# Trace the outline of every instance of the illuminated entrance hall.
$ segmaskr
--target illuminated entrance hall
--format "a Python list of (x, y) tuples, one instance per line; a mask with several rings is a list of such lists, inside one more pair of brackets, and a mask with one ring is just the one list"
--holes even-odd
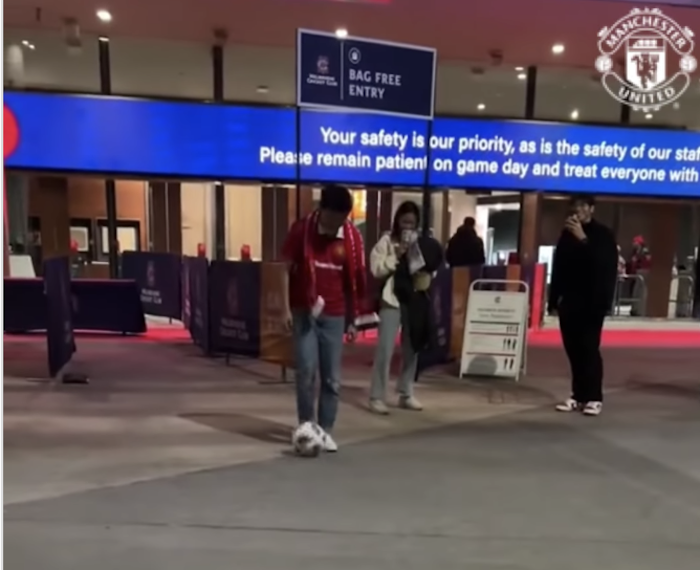
[[(262, 282), (225, 280), (216, 288), (144, 264), (145, 292), (178, 283), (191, 294), (175, 297), (173, 322), (148, 314), (148, 331), (131, 336), (76, 333), (75, 371), (89, 374), (89, 385), (66, 385), (46, 379), (47, 340), (43, 334), (4, 334), (4, 438), (5, 560), (8, 568), (36, 570), (153, 569), (508, 569), (696, 570), (700, 544), (700, 465), (698, 461), (700, 338), (692, 284), (700, 236), (697, 171), (700, 123), (697, 75), (679, 102), (647, 113), (622, 106), (605, 91), (595, 66), (598, 32), (632, 9), (625, 3), (497, 0), (482, 6), (451, 2), (282, 2), (270, 0), (133, 5), (123, 0), (93, 14), (60, 0), (51, 9), (5, 10), (6, 74), (5, 115), (17, 121), (19, 137), (5, 147), (8, 203), (6, 255), (37, 249), (44, 260), (68, 255), (85, 261), (71, 282), (119, 283), (127, 254), (174, 259), (206, 281), (219, 267), (245, 267)], [(613, 230), (621, 249), (621, 288), (603, 340), (606, 375), (605, 412), (597, 420), (553, 413), (553, 404), (568, 394), (569, 374), (555, 320), (533, 307), (526, 370), (518, 383), (489, 377), (456, 379), (456, 362), (441, 361), (421, 372), (415, 389), (424, 411), (391, 409), (387, 417), (368, 414), (369, 381), (375, 348), (374, 330), (345, 347), (339, 420), (334, 434), (341, 451), (306, 461), (290, 454), (289, 435), (296, 424), (293, 371), (260, 359), (230, 353), (225, 359), (192, 332), (208, 317), (241, 342), (280, 328), (279, 296), (269, 276), (290, 224), (316, 207), (320, 186), (340, 182), (354, 192), (353, 218), (371, 247), (389, 227), (398, 203), (417, 202), (433, 235), (444, 244), (470, 216), (484, 241), (488, 265), (500, 276), (522, 265), (548, 265), (573, 192), (588, 191), (597, 196), (596, 217)], [(433, 123), (404, 116), (295, 109), (295, 29), (311, 25), (332, 33), (333, 42), (346, 34), (427, 45), (438, 51)], [(309, 62), (313, 73), (332, 85), (341, 64), (330, 49)], [(386, 92), (350, 88), (353, 99), (385, 100), (411, 67), (386, 74)], [(45, 300), (41, 280), (36, 303), (9, 303), (6, 282), (5, 313), (24, 318)], [(700, 10), (667, 8), (685, 27), (700, 31)], [(186, 303), (205, 296), (213, 307), (185, 326)], [(440, 313), (465, 329), (452, 295), (444, 294)], [(360, 65), (370, 67), (373, 59), (363, 50)], [(142, 293), (135, 305), (157, 304)], [(401, 368), (393, 362), (391, 384)]]

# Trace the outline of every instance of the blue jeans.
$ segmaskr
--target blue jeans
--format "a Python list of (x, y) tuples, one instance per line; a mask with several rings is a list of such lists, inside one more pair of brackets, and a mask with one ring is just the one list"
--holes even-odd
[(314, 320), (308, 311), (293, 313), (293, 329), (294, 351), (296, 366), (296, 385), (297, 411), (299, 423), (315, 420), (314, 406), (315, 394), (315, 381), (317, 369), (320, 377), (320, 387), (317, 422), (323, 430), (331, 431), (335, 423), (338, 408), (343, 344), (345, 329), (345, 316), (327, 316), (322, 314)]

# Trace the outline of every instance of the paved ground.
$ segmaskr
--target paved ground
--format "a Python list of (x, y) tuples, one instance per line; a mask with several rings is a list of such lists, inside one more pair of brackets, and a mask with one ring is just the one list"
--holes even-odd
[[(346, 365), (347, 384), (338, 435), (343, 447), (338, 455), (303, 461), (284, 453), (293, 416), (291, 387), (277, 384), (277, 369), (245, 361), (232, 368), (198, 357), (191, 346), (81, 340), (79, 365), (94, 378), (92, 386), (68, 388), (5, 378), (5, 564), (12, 570), (162, 569), (319, 570), (414, 568), (521, 570), (530, 569), (697, 570), (700, 543), (700, 350), (613, 350), (606, 353), (610, 392), (604, 416), (594, 419), (551, 413), (552, 398), (565, 387), (565, 362), (557, 350), (532, 350), (530, 373), (520, 387), (504, 383), (461, 383), (438, 371), (418, 386), (428, 411), (418, 414), (396, 412), (386, 419), (367, 415), (362, 408), (366, 395), (368, 348), (352, 350)], [(32, 372), (40, 349), (29, 341), (6, 345), (5, 370)]]

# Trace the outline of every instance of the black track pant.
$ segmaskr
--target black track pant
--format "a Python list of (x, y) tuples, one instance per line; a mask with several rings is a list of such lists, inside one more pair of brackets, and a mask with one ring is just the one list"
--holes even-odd
[(605, 316), (574, 307), (561, 306), (559, 313), (559, 322), (564, 348), (570, 364), (572, 381), (572, 398), (579, 402), (603, 401), (602, 385), (603, 381), (603, 363), (600, 351), (601, 335)]

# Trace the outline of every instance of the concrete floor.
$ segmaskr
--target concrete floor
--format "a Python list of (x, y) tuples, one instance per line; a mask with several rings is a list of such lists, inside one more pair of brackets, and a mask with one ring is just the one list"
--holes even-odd
[[(294, 417), (291, 387), (277, 384), (276, 368), (244, 361), (231, 368), (200, 358), (191, 346), (82, 340), (78, 364), (94, 378), (90, 387), (59, 387), (13, 378), (5, 378), (5, 565), (12, 570), (232, 569), (239, 570), (449, 569), (548, 570), (602, 568), (606, 570), (698, 570), (700, 542), (700, 350), (611, 350), (606, 353), (609, 393), (604, 416), (594, 419), (551, 412), (555, 395), (566, 393), (566, 363), (558, 350), (531, 350), (531, 373), (519, 387), (505, 383), (457, 382), (442, 371), (432, 372), (418, 387), (427, 410), (421, 414), (396, 412), (386, 419), (368, 415), (362, 408), (366, 397), (368, 348), (350, 350), (345, 373), (347, 383), (338, 432), (342, 452), (310, 461), (286, 454), (286, 438)], [(6, 347), (6, 370), (11, 355), (33, 363), (38, 349), (30, 340)]]

